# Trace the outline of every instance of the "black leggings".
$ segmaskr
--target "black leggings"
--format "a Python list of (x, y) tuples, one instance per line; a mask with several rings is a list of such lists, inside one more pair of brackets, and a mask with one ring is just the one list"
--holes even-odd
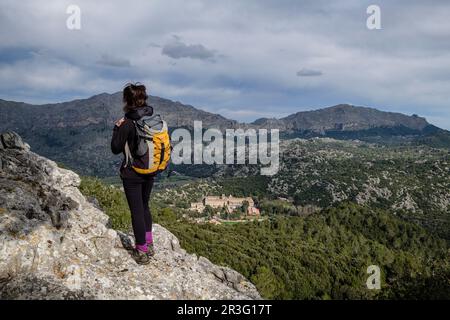
[(137, 245), (146, 245), (146, 232), (152, 232), (152, 217), (149, 208), (149, 199), (153, 184), (153, 177), (149, 177), (148, 179), (135, 181), (130, 179), (123, 179), (124, 190), (131, 213), (133, 231), (135, 236), (135, 241)]

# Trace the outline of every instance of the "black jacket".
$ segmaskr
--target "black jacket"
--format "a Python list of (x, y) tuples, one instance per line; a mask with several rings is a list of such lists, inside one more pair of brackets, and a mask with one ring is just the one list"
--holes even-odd
[[(125, 145), (127, 141), (132, 154), (136, 147), (137, 143), (136, 134), (136, 130), (134, 125), (133, 120), (138, 120), (144, 116), (151, 116), (153, 113), (153, 108), (150, 106), (146, 106), (137, 108), (125, 114), (125, 121), (119, 126), (114, 126), (112, 139), (111, 140), (111, 151), (115, 154), (123, 153), (125, 157)], [(148, 175), (143, 175), (136, 173), (133, 169), (129, 167), (125, 167), (125, 158), (122, 162), (120, 169), (120, 175), (122, 179), (133, 179), (137, 180), (148, 179), (151, 177)]]

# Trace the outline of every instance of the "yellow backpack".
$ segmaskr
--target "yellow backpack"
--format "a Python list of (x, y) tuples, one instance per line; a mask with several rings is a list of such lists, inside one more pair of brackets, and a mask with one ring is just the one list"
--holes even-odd
[(145, 117), (139, 120), (133, 120), (136, 129), (137, 141), (136, 149), (132, 154), (127, 142), (125, 146), (125, 165), (130, 166), (138, 173), (155, 175), (160, 172), (164, 171), (167, 167), (170, 160), (172, 147), (170, 142), (170, 138), (167, 123), (163, 120), (159, 114), (151, 117)]

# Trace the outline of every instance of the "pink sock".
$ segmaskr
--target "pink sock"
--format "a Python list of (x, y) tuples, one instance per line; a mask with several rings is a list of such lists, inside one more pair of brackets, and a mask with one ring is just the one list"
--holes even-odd
[(137, 250), (141, 251), (146, 253), (148, 250), (147, 244), (141, 245), (136, 244), (136, 246), (135, 246)]
[(153, 244), (153, 236), (151, 230), (150, 232), (146, 232), (146, 242), (148, 245)]

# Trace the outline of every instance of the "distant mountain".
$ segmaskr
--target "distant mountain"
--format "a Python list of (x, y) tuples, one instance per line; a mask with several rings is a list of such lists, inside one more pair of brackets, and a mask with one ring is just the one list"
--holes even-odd
[[(0, 129), (15, 129), (19, 131), (26, 129), (46, 129), (55, 127), (60, 128), (82, 128), (90, 125), (105, 126), (112, 126), (116, 120), (123, 116), (122, 108), (123, 106), (121, 91), (113, 94), (102, 93), (91, 97), (87, 99), (81, 99), (68, 102), (39, 105), (34, 105), (18, 102), (6, 101), (0, 99), (0, 104), (1, 120)], [(153, 106), (155, 113), (161, 114), (171, 127), (175, 127), (192, 126), (193, 119), (203, 121), (204, 126), (233, 127), (238, 122), (227, 119), (220, 115), (211, 113), (195, 108), (192, 106), (154, 96), (149, 96), (149, 104)]]
[[(113, 175), (121, 161), (120, 157), (113, 156), (108, 148), (114, 122), (122, 116), (122, 93), (118, 92), (113, 94), (103, 93), (89, 98), (59, 103), (36, 105), (10, 101), (0, 100), (0, 131), (14, 130), (30, 143), (34, 151), (62, 163), (83, 174), (105, 176)], [(340, 105), (323, 109), (296, 113), (281, 119), (259, 119), (249, 124), (242, 123), (180, 103), (154, 96), (149, 96), (149, 103), (168, 123), (170, 128), (184, 127), (192, 128), (194, 120), (201, 120), (204, 128), (213, 127), (222, 129), (229, 128), (280, 128), (282, 138), (288, 139), (298, 137), (306, 138), (318, 136), (342, 139), (358, 139), (372, 142), (393, 143), (425, 144), (440, 147), (450, 147), (450, 133), (429, 124), (425, 119), (415, 115), (409, 116), (398, 113), (384, 112), (371, 108)]]
[(342, 104), (318, 110), (299, 112), (280, 119), (268, 118), (261, 118), (253, 122), (252, 126), (271, 128), (279, 128), (283, 138), (293, 138), (328, 137), (345, 140), (360, 140), (385, 144), (420, 144), (446, 148), (450, 148), (450, 132), (439, 128), (428, 123), (425, 118), (415, 115), (409, 116), (405, 114), (381, 111), (373, 108), (354, 106), (346, 104)]
[[(64, 164), (80, 173), (88, 175), (109, 176), (116, 174), (121, 161), (120, 157), (112, 155), (110, 148), (110, 142), (111, 134), (115, 121), (123, 116), (122, 92), (111, 94), (103, 93), (89, 98), (60, 103), (37, 105), (0, 100), (0, 131), (13, 130), (22, 136), (31, 146), (34, 151), (54, 160)], [(181, 103), (150, 95), (148, 103), (154, 107), (155, 114), (161, 114), (171, 128), (182, 127), (192, 128), (194, 120), (201, 120), (204, 127), (233, 128), (237, 126), (237, 121), (227, 119), (220, 115), (211, 113)]]
[(393, 128), (402, 126), (414, 130), (421, 131), (430, 124), (425, 119), (416, 115), (410, 116), (399, 113), (385, 112), (372, 108), (354, 106), (345, 104), (335, 106), (317, 110), (299, 112), (278, 120), (261, 118), (255, 121), (254, 124), (260, 126), (272, 126), (282, 128), (283, 130), (298, 131), (304, 131), (308, 130), (320, 133), (324, 133), (328, 131), (355, 131), (371, 129), (380, 127)]

